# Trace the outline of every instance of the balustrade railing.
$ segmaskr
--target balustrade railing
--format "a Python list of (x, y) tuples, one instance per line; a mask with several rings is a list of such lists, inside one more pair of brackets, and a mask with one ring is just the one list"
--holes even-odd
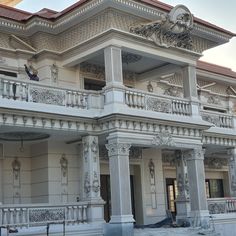
[(8, 78), (0, 78), (0, 97), (9, 99), (14, 100), (18, 100), (28, 102), (40, 103), (47, 104), (63, 106), (68, 107), (73, 107), (77, 108), (86, 109), (89, 107), (88, 100), (88, 96), (98, 96), (100, 92), (93, 91), (77, 90), (69, 89), (42, 84), (40, 82), (28, 81), (21, 81), (16, 79)]
[(210, 214), (221, 214), (236, 213), (236, 198), (212, 198), (207, 200), (208, 202), (208, 209)]
[(228, 114), (214, 112), (208, 111), (201, 111), (202, 119), (209, 122), (213, 124), (217, 127), (226, 128), (233, 128), (233, 116)]
[(0, 219), (1, 227), (18, 227), (23, 228), (21, 227), (41, 226), (46, 225), (52, 223), (58, 223), (73, 224), (86, 223), (88, 220), (87, 216), (87, 212), (88, 204), (84, 202), (84, 203), (67, 204), (59, 205), (44, 205), (39, 204), (25, 205), (6, 205), (0, 206)]
[(132, 90), (130, 89), (125, 91), (125, 102), (129, 107), (134, 108), (159, 112), (166, 113), (190, 116), (191, 112), (190, 111), (190, 103), (188, 100), (179, 98), (177, 99), (173, 99), (169, 97), (161, 96), (143, 92), (142, 91)]

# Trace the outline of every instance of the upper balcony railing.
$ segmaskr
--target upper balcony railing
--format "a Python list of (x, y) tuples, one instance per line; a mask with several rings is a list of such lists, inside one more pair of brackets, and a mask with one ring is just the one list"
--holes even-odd
[(214, 126), (222, 128), (233, 128), (233, 115), (228, 114), (224, 113), (209, 111), (204, 111), (206, 110), (202, 111), (201, 110), (201, 115), (203, 120), (207, 121), (213, 124)]
[(34, 226), (40, 226), (55, 223), (53, 224), (60, 223), (73, 224), (86, 223), (88, 220), (87, 214), (88, 204), (89, 203), (83, 202), (79, 203), (67, 204), (60, 205), (40, 204), (30, 204), (26, 205), (22, 204), (16, 205), (4, 205), (0, 206), (0, 221), (1, 227), (9, 228), (10, 227), (26, 227), (26, 228)]
[(152, 111), (179, 115), (190, 116), (191, 114), (190, 103), (187, 99), (177, 98), (173, 98), (166, 96), (162, 96), (133, 89), (127, 89), (125, 92), (125, 102), (128, 106), (132, 108), (136, 108), (144, 110), (148, 110)]
[(236, 213), (236, 198), (211, 198), (207, 200), (208, 202), (208, 209), (210, 214), (221, 214)]
[(91, 104), (89, 104), (91, 96), (100, 96), (100, 93), (95, 91), (89, 91), (74, 89), (69, 89), (43, 84), (39, 82), (29, 81), (22, 81), (18, 79), (6, 78), (0, 78), (0, 97), (9, 99), (13, 100), (17, 100), (26, 102), (30, 102), (48, 104), (61, 106), (78, 108), (83, 109), (88, 109)]

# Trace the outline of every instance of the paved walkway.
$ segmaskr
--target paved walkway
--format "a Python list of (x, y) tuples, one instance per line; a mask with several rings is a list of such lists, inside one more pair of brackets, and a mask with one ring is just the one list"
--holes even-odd
[(212, 236), (218, 236), (220, 235), (211, 231), (204, 231), (199, 229), (187, 228), (156, 228), (154, 229), (135, 229), (134, 231), (134, 235), (137, 236), (197, 236), (201, 235)]

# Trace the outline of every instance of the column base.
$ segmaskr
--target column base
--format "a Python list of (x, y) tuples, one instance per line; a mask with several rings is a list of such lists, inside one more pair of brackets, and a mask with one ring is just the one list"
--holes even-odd
[(189, 216), (191, 226), (194, 227), (200, 227), (204, 229), (209, 229), (210, 227), (210, 218), (209, 211), (207, 210), (204, 210), (200, 211), (191, 211), (190, 214), (190, 218)]
[(177, 210), (176, 221), (177, 225), (179, 225), (185, 227), (190, 226), (190, 219), (189, 221), (190, 213), (190, 203), (189, 199), (185, 198), (180, 198), (176, 200), (176, 206)]
[(133, 223), (108, 223), (110, 224), (106, 224), (104, 232), (104, 236), (134, 236), (134, 234)]

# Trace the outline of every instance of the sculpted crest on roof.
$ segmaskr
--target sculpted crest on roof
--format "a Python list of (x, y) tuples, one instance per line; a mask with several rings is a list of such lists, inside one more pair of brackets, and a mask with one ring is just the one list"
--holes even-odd
[(172, 9), (169, 13), (164, 13), (155, 21), (148, 23), (138, 25), (130, 28), (130, 32), (143, 36), (155, 42), (158, 46), (167, 47), (173, 46), (176, 47), (185, 48), (191, 50), (192, 48), (192, 41), (190, 33), (192, 29), (193, 25), (193, 16), (187, 7), (183, 5), (178, 5)]

